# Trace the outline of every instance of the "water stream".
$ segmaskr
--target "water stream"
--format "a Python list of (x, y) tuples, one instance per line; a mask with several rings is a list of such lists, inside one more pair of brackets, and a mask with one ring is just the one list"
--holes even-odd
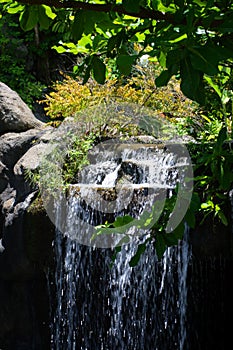
[[(138, 244), (145, 238), (139, 236), (127, 244), (123, 245), (114, 262), (112, 260), (113, 248), (92, 247), (81, 243), (77, 236), (89, 237), (88, 227), (102, 221), (101, 212), (105, 221), (107, 214), (100, 210), (96, 198), (92, 199), (96, 206), (94, 210), (85, 205), (79, 195), (74, 195), (78, 188), (82, 193), (82, 197), (90, 188), (92, 197), (97, 189), (112, 189), (116, 187), (119, 177), (124, 179), (124, 184), (135, 188), (140, 187), (153, 183), (156, 189), (165, 187), (168, 192), (175, 187), (177, 178), (177, 162), (175, 157), (158, 151), (151, 153), (151, 148), (147, 148), (146, 155), (144, 150), (137, 156), (134, 152), (134, 157), (129, 157), (131, 150), (125, 151), (120, 160), (113, 157), (102, 162), (100, 167), (93, 165), (88, 166), (79, 177), (79, 183), (71, 188), (67, 216), (67, 232), (63, 233), (57, 230), (54, 246), (54, 253), (55, 257), (54, 266), (49, 275), (51, 303), (51, 350), (58, 350), (177, 350), (188, 349), (186, 328), (187, 286), (186, 282), (191, 253), (188, 236), (188, 227), (185, 233), (184, 238), (177, 246), (168, 248), (161, 261), (158, 261), (154, 247), (150, 242), (136, 267), (130, 267), (129, 262), (136, 251)], [(136, 202), (127, 208), (135, 217), (141, 213), (151, 200), (148, 195), (148, 201), (140, 205)], [(110, 214), (114, 216), (120, 213), (125, 213), (126, 209), (119, 201), (115, 211), (110, 210)], [(58, 205), (56, 214), (58, 225), (62, 217)], [(88, 222), (89, 226), (85, 226), (82, 222)], [(105, 208), (108, 197), (104, 202)]]

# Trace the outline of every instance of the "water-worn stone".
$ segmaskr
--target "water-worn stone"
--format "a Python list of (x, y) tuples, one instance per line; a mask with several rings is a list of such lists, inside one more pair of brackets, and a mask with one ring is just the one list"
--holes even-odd
[(19, 160), (15, 165), (14, 168), (14, 174), (17, 175), (23, 175), (25, 171), (25, 170), (29, 170), (34, 171), (39, 168), (39, 164), (40, 165), (42, 160), (45, 155), (50, 153), (52, 147), (48, 147), (48, 145), (44, 143), (40, 143), (30, 148)]
[(0, 134), (8, 132), (20, 132), (25, 131), (29, 129), (36, 128), (42, 128), (46, 125), (37, 119), (36, 118), (28, 106), (24, 102), (16, 92), (11, 89), (4, 83), (0, 82)]

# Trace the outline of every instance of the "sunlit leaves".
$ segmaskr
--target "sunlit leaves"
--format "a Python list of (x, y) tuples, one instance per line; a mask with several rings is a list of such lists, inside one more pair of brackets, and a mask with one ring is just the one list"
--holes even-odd
[[(219, 72), (219, 64), (233, 58), (232, 42), (233, 20), (232, 6), (228, 1), (198, 0), (193, 1), (175, 0), (127, 0), (117, 1), (114, 8), (109, 6), (113, 2), (105, 1), (85, 1), (85, 10), (82, 6), (72, 9), (68, 8), (55, 11), (50, 6), (22, 5), (10, 0), (1, 0), (6, 4), (7, 12), (14, 14), (19, 13), (21, 26), (24, 30), (32, 30), (37, 24), (41, 30), (48, 29), (52, 23), (52, 28), (63, 35), (63, 41), (67, 43), (70, 39), (77, 49), (67, 47), (70, 53), (88, 55), (89, 58), (83, 56), (83, 61), (87, 70), (85, 81), (92, 71), (99, 81), (103, 81), (104, 71), (104, 66), (109, 58), (115, 60), (115, 70), (124, 75), (130, 75), (138, 57), (146, 51), (152, 58), (156, 57), (165, 70), (156, 79), (157, 87), (166, 85), (174, 74), (180, 79), (182, 91), (190, 98), (204, 104), (203, 77), (207, 75), (214, 78)], [(92, 10), (92, 5), (106, 5), (104, 12)], [(92, 42), (85, 45), (79, 44), (82, 39), (90, 34)], [(65, 46), (54, 43), (57, 51), (61, 53), (65, 52)], [(99, 60), (92, 58), (97, 56)]]
[(19, 13), (24, 10), (25, 6), (21, 4), (16, 3), (18, 2), (13, 2), (15, 3), (12, 3), (10, 7), (7, 8), (7, 12), (10, 14), (14, 14)]

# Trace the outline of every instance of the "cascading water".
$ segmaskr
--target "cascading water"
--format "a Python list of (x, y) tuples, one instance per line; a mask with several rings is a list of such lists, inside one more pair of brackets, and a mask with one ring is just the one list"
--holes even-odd
[[(146, 187), (149, 182), (154, 184), (154, 188), (165, 188), (168, 193), (176, 184), (178, 167), (174, 156), (167, 154), (155, 147), (141, 147), (139, 153), (134, 146), (121, 152), (121, 157), (116, 160), (110, 152), (106, 160), (96, 159), (103, 166), (90, 165), (79, 175), (78, 184), (70, 187), (68, 211), (66, 217), (66, 233), (57, 232), (54, 244), (55, 258), (54, 273), (50, 271), (51, 319), (51, 350), (58, 350), (145, 350), (180, 350), (189, 348), (186, 339), (186, 321), (187, 287), (186, 282), (190, 257), (190, 251), (187, 229), (183, 240), (175, 247), (171, 247), (167, 249), (161, 261), (158, 261), (154, 246), (149, 242), (136, 267), (130, 267), (129, 262), (136, 251), (138, 244), (147, 238), (139, 236), (129, 243), (124, 245), (113, 263), (111, 259), (113, 252), (111, 248), (104, 248), (92, 247), (81, 243), (76, 239), (77, 234), (82, 237), (81, 242), (85, 241), (85, 235), (89, 240), (93, 232), (89, 233), (87, 228), (104, 222), (109, 214), (100, 209), (95, 192), (102, 190), (106, 197), (104, 204), (108, 201), (107, 189), (115, 188), (119, 179), (124, 179), (124, 185), (131, 185), (134, 189)], [(132, 200), (129, 206), (131, 214), (136, 217), (141, 214), (145, 207), (152, 207), (151, 199), (148, 195), (148, 202), (140, 205)], [(128, 208), (115, 200), (116, 211), (111, 213), (112, 220), (116, 215), (127, 213)], [(88, 193), (92, 199), (91, 207), (85, 204), (83, 197), (88, 198)], [(57, 227), (60, 227), (59, 221), (62, 216), (57, 206)], [(89, 226), (84, 225), (87, 221)]]

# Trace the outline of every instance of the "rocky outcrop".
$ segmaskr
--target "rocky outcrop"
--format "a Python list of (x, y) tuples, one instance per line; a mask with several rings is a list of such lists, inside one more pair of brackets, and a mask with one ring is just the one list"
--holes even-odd
[(32, 112), (29, 108), (23, 101), (17, 93), (11, 89), (4, 83), (0, 82), (0, 134), (8, 132), (20, 132), (35, 128), (43, 128), (45, 124), (37, 119), (35, 117)]
[[(48, 304), (45, 275), (42, 266), (50, 253), (43, 246), (51, 247), (53, 227), (45, 213), (32, 210), (28, 213), (28, 209), (37, 196), (37, 189), (25, 180), (25, 170), (30, 169), (35, 169), (39, 166), (40, 160), (48, 148), (46, 144), (50, 138), (49, 134), (54, 130), (37, 119), (17, 94), (4, 84), (0, 82), (0, 311), (0, 350), (16, 350), (48, 349), (49, 338), (48, 325)], [(43, 233), (40, 240), (38, 229), (43, 225)], [(38, 220), (38, 212), (40, 217)]]

